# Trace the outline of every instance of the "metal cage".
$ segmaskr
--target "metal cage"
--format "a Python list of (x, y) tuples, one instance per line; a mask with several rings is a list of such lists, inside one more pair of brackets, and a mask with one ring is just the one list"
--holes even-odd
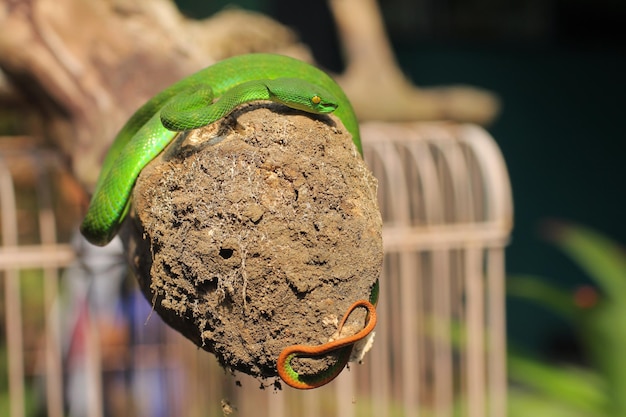
[[(505, 417), (506, 408), (504, 280), (504, 250), (512, 225), (511, 192), (505, 163), (493, 139), (479, 126), (441, 123), (388, 124), (371, 122), (361, 125), (366, 161), (379, 181), (379, 203), (384, 222), (383, 234), (385, 253), (375, 345), (362, 364), (354, 364), (329, 385), (312, 391), (278, 390), (245, 376), (228, 374), (217, 365), (216, 360), (161, 323), (144, 299), (129, 297), (133, 287), (105, 278), (106, 288), (118, 289), (128, 308), (117, 308), (113, 325), (122, 328), (111, 331), (111, 320), (101, 320), (101, 309), (94, 305), (93, 293), (107, 292), (96, 285), (98, 267), (84, 263), (85, 246), (62, 243), (57, 235), (58, 221), (69, 212), (54, 206), (49, 182), (63, 169), (59, 161), (47, 153), (28, 149), (20, 154), (36, 173), (29, 184), (15, 184), (15, 152), (0, 151), (0, 200), (1, 222), (0, 273), (3, 280), (4, 303), (2, 309), (8, 381), (4, 406), (13, 417), (31, 415), (36, 405), (47, 416), (162, 415), (196, 416), (230, 414), (245, 416), (352, 416)], [(37, 271), (42, 282), (39, 309), (24, 309), (25, 289), (21, 283), (27, 271)], [(82, 266), (82, 291), (69, 291), (82, 302), (68, 302), (68, 275)], [(15, 195), (32, 193), (31, 211), (20, 209)], [(30, 235), (18, 228), (32, 221)], [(123, 258), (114, 245), (109, 256)], [(37, 328), (39, 337), (28, 336)], [(120, 270), (107, 272), (121, 277)], [(81, 395), (72, 395), (77, 386)]]

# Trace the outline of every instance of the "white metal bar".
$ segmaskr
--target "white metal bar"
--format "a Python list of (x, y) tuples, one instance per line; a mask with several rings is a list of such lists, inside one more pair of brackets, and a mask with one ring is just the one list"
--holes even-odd
[[(59, 271), (57, 266), (49, 265), (43, 268), (43, 274), (44, 280), (43, 284), (45, 319), (45, 366), (46, 370), (45, 381), (47, 409), (48, 417), (63, 417), (63, 394), (62, 359), (59, 340), (60, 328), (59, 308), (54, 308), (54, 304), (59, 295), (58, 275)], [(42, 245), (54, 245), (57, 240), (55, 222), (50, 185), (46, 180), (49, 176), (44, 169), (48, 165), (38, 157), (33, 164), (38, 169), (37, 182), (37, 192), (39, 211), (39, 219), (40, 241)]]
[(76, 255), (71, 245), (67, 244), (44, 244), (38, 245), (8, 246), (0, 247), (0, 269), (9, 270), (16, 270), (30, 268), (59, 268), (68, 266), (75, 260)]
[(504, 261), (504, 248), (491, 248), (488, 253), (487, 262), (488, 298), (487, 302), (488, 312), (488, 348), (489, 362), (488, 387), (490, 403), (489, 417), (500, 417), (506, 415), (507, 401), (506, 360), (506, 320), (505, 297), (505, 283), (502, 277), (505, 270)]
[(486, 384), (485, 367), (486, 348), (484, 343), (485, 337), (484, 326), (485, 322), (484, 297), (484, 272), (482, 266), (482, 249), (478, 247), (468, 247), (465, 251), (466, 308), (467, 320), (467, 389), (468, 417), (485, 417)]
[[(9, 395), (10, 401), (9, 408), (12, 417), (23, 417), (25, 413), (24, 360), (23, 331), (23, 323), (21, 311), (21, 296), (18, 270), (12, 268), (4, 270), (5, 282), (6, 328), (8, 369), (9, 373)], [(3, 159), (0, 156), (0, 201), (2, 236), (2, 245), (4, 249), (18, 247), (18, 231), (15, 192), (11, 174)]]
[(405, 227), (397, 227), (391, 226), (383, 228), (383, 245), (386, 252), (414, 251), (427, 251), (439, 249), (459, 249), (472, 242), (483, 242), (487, 245), (493, 245), (500, 246), (508, 242), (509, 234), (495, 223), (488, 223), (444, 224), (440, 225)]

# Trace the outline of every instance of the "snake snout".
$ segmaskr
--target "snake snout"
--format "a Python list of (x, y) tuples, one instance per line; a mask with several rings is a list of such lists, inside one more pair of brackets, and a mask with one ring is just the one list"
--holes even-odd
[(322, 100), (317, 106), (320, 113), (330, 113), (335, 111), (338, 107), (338, 103), (329, 101)]

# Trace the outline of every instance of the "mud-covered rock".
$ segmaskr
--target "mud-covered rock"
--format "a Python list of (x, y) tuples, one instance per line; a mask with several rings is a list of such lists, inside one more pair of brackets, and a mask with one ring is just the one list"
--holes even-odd
[[(124, 231), (130, 261), (143, 292), (164, 320), (202, 348), (215, 354), (223, 366), (259, 377), (277, 376), (276, 361), (282, 349), (291, 344), (319, 345), (326, 342), (337, 329), (337, 323), (355, 300), (369, 298), (371, 288), (381, 273), (383, 255), (381, 234), (382, 222), (376, 202), (377, 183), (353, 145), (350, 135), (336, 117), (307, 115), (275, 104), (260, 103), (242, 107), (224, 120), (181, 136), (158, 158), (142, 171), (134, 190), (131, 214)], [(364, 312), (355, 311), (353, 320), (363, 324)], [(329, 365), (321, 360), (320, 369)]]

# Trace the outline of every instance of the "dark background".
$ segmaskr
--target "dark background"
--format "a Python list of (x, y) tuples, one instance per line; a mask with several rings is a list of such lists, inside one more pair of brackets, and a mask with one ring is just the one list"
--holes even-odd
[[(485, 0), (479, 1), (443, 0), (381, 0), (381, 5), (387, 29), (400, 66), (417, 85), (428, 86), (464, 83), (492, 90), (502, 98), (503, 112), (488, 129), (498, 142), (508, 165), (514, 193), (515, 225), (512, 242), (507, 251), (507, 273), (512, 274), (538, 274), (571, 289), (591, 281), (569, 259), (541, 238), (541, 224), (548, 219), (559, 219), (592, 227), (621, 243), (626, 243), (626, 224), (624, 220), (626, 169), (625, 99), (626, 93), (626, 0)], [(261, 0), (204, 2), (189, 0), (177, 0), (181, 10), (190, 17), (203, 18), (230, 4), (265, 13), (296, 30), (303, 41), (310, 46), (318, 63), (330, 70), (341, 71), (342, 63), (333, 22), (325, 1)], [(552, 357), (570, 357), (577, 349), (571, 330), (558, 318), (532, 304), (509, 298), (507, 304), (509, 343)]]

